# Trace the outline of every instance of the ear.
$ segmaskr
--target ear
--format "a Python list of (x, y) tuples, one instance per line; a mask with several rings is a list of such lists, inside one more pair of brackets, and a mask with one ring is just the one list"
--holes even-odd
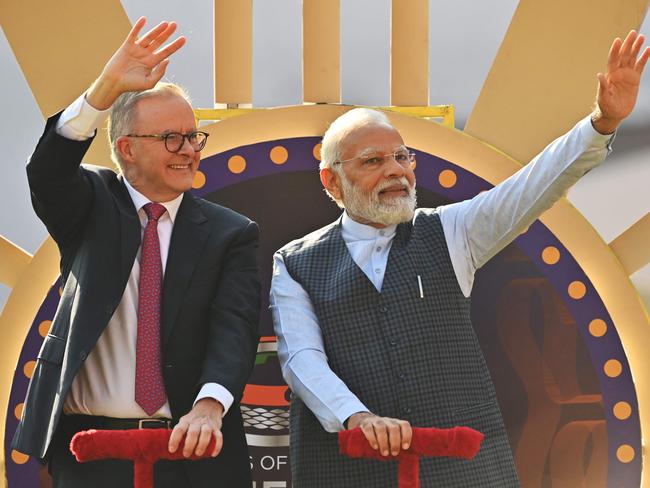
[(323, 186), (334, 198), (338, 200), (342, 200), (342, 195), (340, 181), (340, 176), (335, 172), (329, 168), (325, 168), (320, 171), (320, 179)]
[(132, 139), (126, 136), (120, 136), (116, 141), (115, 147), (117, 153), (124, 162), (129, 163), (133, 162), (134, 158), (133, 150)]

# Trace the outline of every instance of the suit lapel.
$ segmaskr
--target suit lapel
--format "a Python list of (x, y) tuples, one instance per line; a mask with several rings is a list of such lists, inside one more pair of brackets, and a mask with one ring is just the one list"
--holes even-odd
[(124, 288), (132, 270), (135, 258), (141, 242), (141, 223), (131, 198), (124, 184), (122, 175), (118, 175), (119, 185), (117, 203), (120, 214), (120, 285), (119, 289), (123, 292)]
[(207, 220), (200, 207), (192, 195), (186, 192), (176, 217), (170, 243), (163, 285), (162, 302), (162, 324), (163, 344), (168, 340), (172, 330), (190, 280), (197, 264), (209, 233), (208, 226), (203, 225)]

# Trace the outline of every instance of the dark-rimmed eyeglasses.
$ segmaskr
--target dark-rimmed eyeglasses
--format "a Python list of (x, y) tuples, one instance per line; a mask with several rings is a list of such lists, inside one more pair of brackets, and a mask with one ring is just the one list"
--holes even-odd
[(155, 138), (164, 141), (165, 147), (170, 153), (176, 153), (180, 151), (186, 138), (195, 152), (201, 151), (205, 146), (209, 134), (201, 131), (195, 131), (190, 133), (184, 134), (177, 132), (171, 132), (164, 134), (127, 134), (126, 137), (145, 138)]

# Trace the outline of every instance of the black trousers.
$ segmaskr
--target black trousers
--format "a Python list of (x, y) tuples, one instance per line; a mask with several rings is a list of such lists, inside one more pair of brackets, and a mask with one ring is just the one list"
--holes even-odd
[[(92, 428), (92, 425), (81, 425), (70, 417), (63, 415), (56, 433), (51, 447), (48, 465), (49, 474), (53, 477), (53, 488), (133, 488), (133, 477), (134, 473), (133, 462), (126, 460), (108, 460), (80, 463), (76, 461), (69, 448), (71, 439), (76, 432)], [(186, 472), (184, 461), (170, 461), (162, 460), (154, 464), (154, 488), (192, 488)]]

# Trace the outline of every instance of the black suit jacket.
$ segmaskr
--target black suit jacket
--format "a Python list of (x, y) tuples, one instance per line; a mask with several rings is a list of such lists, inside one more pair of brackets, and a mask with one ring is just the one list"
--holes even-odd
[[(48, 120), (46, 128), (27, 167), (27, 172), (34, 208), (59, 247), (64, 287), (52, 327), (42, 346), (30, 384), (21, 421), (13, 439), (13, 448), (41, 459), (45, 458), (59, 422), (64, 401), (75, 376), (102, 333), (122, 297), (141, 239), (140, 221), (122, 178), (109, 169), (79, 165), (91, 141), (72, 141), (58, 135), (55, 130), (57, 115)], [(249, 462), (238, 403), (253, 365), (258, 338), (259, 300), (260, 290), (257, 259), (258, 229), (256, 224), (238, 213), (185, 193), (177, 215), (171, 238), (162, 291), (162, 361), (165, 386), (173, 417), (177, 419), (189, 411), (201, 386), (207, 382), (220, 383), (234, 395), (235, 401), (223, 421), (224, 449), (216, 459), (187, 463), (194, 472), (200, 472), (212, 479), (212, 486), (238, 486), (250, 485)], [(219, 479), (231, 481), (213, 485)]]

